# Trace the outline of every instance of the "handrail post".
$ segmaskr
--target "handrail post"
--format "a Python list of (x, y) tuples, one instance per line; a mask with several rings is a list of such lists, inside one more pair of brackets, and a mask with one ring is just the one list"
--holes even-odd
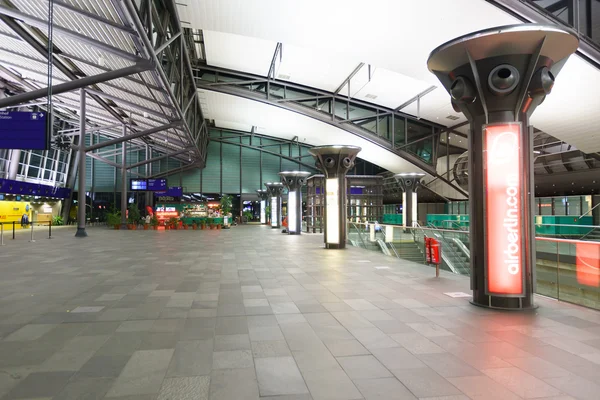
[(12, 232), (13, 232), (12, 239), (15, 240), (15, 221), (12, 222), (13, 227)]
[(4, 232), (4, 223), (0, 223), (0, 246), (4, 246), (5, 245), (4, 242), (3, 234)]
[(30, 241), (28, 241), (32, 243), (35, 242), (33, 234), (34, 228), (34, 224), (32, 221), (31, 226), (31, 234)]
[(52, 239), (51, 232), (52, 222), (50, 219), (49, 224), (49, 234), (48, 239)]

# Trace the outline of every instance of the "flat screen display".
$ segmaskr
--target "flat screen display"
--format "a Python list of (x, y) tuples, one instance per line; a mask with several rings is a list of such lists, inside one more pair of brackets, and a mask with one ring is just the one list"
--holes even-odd
[(49, 138), (47, 134), (47, 114), (42, 112), (0, 111), (0, 149), (46, 150), (49, 148)]
[(130, 182), (130, 190), (133, 191), (144, 191), (148, 190), (148, 183), (146, 179), (131, 179)]

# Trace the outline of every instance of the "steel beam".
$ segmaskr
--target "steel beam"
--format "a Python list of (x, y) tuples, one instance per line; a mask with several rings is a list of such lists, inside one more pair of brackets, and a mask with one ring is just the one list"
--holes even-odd
[(161, 52), (171, 44), (178, 38), (181, 36), (181, 32), (177, 32), (168, 40), (160, 46), (155, 50), (154, 51), (156, 55), (160, 54)]
[(419, 101), (422, 97), (431, 92), (437, 88), (436, 86), (432, 86), (408, 100), (396, 108), (395, 107), (394, 112), (397, 112), (411, 104), (415, 102), (415, 101)]
[[(83, 43), (88, 44), (94, 47), (105, 51), (127, 60), (137, 62), (142, 60), (136, 55), (105, 43), (57, 25), (53, 25), (53, 31), (58, 34), (66, 36)], [(31, 26), (44, 30), (48, 28), (48, 22), (36, 17), (23, 13), (18, 10), (9, 8), (0, 4), (0, 14), (22, 21)]]
[(338, 87), (333, 94), (338, 95), (345, 85), (350, 82), (350, 81), (362, 68), (362, 67), (366, 64), (361, 62), (353, 71)]
[[(146, 61), (135, 65), (117, 70), (83, 78), (57, 85), (52, 87), (52, 94), (57, 95), (106, 81), (145, 71), (153, 68), (153, 64)], [(43, 88), (3, 99), (0, 99), (0, 108), (3, 108), (25, 103), (40, 98), (46, 97), (48, 93), (48, 88)]]
[(120, 24), (113, 21), (109, 19), (104, 18), (100, 16), (59, 0), (53, 0), (52, 4), (68, 10), (85, 17), (109, 26), (129, 34), (136, 36), (139, 34), (136, 31), (129, 27)]
[(160, 132), (168, 129), (177, 127), (182, 122), (174, 122), (147, 130), (130, 134), (126, 136), (117, 138), (104, 142), (93, 145), (86, 148), (86, 152), (90, 152), (104, 147), (113, 145), (117, 144), (133, 139), (138, 138)]
[(135, 108), (143, 112), (154, 115), (160, 118), (168, 119), (168, 116), (163, 113), (147, 107), (131, 102), (110, 94), (100, 91), (92, 89), (86, 89), (90, 93), (95, 94), (100, 97), (111, 100), (117, 103), (121, 103), (130, 107)]
[(183, 153), (190, 152), (191, 152), (195, 149), (191, 148), (187, 148), (174, 152), (170, 153), (157, 157), (145, 160), (128, 166), (128, 169), (131, 169), (139, 167), (145, 165), (149, 163), (155, 162), (166, 158), (175, 156)]

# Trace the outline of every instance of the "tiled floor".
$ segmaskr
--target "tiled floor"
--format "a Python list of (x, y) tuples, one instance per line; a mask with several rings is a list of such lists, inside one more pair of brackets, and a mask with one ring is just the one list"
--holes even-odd
[(528, 398), (563, 400), (600, 398), (600, 312), (539, 298), (540, 308), (534, 313), (502, 313), (470, 306), (467, 299), (447, 297), (446, 292), (468, 292), (469, 279), (444, 273), (436, 280), (431, 269), (353, 248), (342, 251), (322, 249), (322, 235), (287, 236), (263, 226), (244, 226), (222, 231), (116, 231), (91, 227), (88, 239), (75, 239), (71, 228), (56, 230), (53, 241), (41, 237), (31, 244), (23, 235), (0, 249), (0, 399), (80, 399), (241, 400), (248, 399), (297, 400), (373, 399), (504, 400)]

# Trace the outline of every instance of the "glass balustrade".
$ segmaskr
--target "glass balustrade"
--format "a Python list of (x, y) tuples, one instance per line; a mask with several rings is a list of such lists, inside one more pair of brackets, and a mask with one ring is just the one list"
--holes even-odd
[[(553, 237), (536, 237), (536, 266), (535, 271), (536, 293), (541, 295), (600, 310), (600, 241), (569, 239)], [(418, 225), (411, 227), (374, 223), (356, 223), (348, 222), (348, 240), (350, 244), (367, 250), (381, 252), (403, 260), (425, 265), (425, 237), (435, 238), (441, 244), (442, 258), (441, 269), (457, 274), (470, 275), (470, 263), (469, 232), (459, 225), (454, 229), (442, 229), (430, 226), (424, 227)]]

